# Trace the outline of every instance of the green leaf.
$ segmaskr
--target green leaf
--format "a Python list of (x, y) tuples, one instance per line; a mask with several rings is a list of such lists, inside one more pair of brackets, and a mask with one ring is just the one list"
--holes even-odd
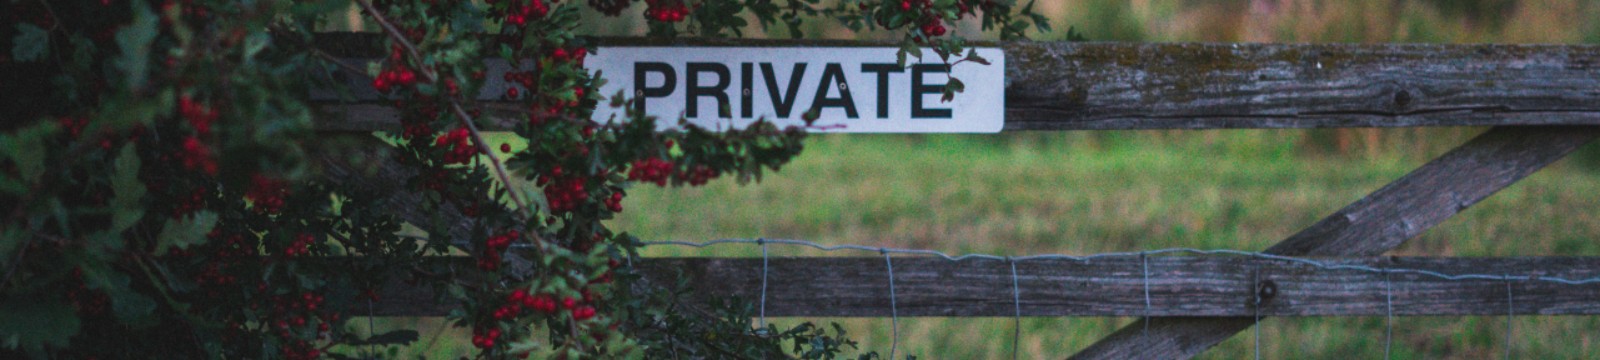
[(130, 286), (131, 280), (129, 275), (111, 268), (106, 261), (108, 254), (103, 253), (98, 255), (80, 259), (76, 266), (82, 270), (85, 285), (90, 289), (99, 290), (105, 293), (110, 301), (113, 312), (119, 320), (128, 325), (147, 325), (153, 323), (152, 315), (155, 308), (155, 302), (151, 299), (134, 291)]
[(952, 101), (956, 93), (964, 92), (964, 83), (957, 79), (958, 78), (950, 77), (943, 91), (941, 102), (947, 102)]
[(23, 180), (29, 183), (35, 183), (46, 169), (45, 162), (45, 148), (43, 140), (52, 136), (57, 129), (56, 123), (48, 121), (33, 127), (24, 129), (12, 134), (0, 134), (0, 155), (15, 162), (17, 169)]
[(14, 227), (0, 230), (0, 259), (13, 259), (13, 254), (25, 241), (29, 235), (22, 227)]
[(269, 33), (264, 31), (258, 31), (250, 34), (244, 39), (242, 57), (247, 61), (253, 57), (272, 43), (272, 39)]
[(990, 65), (990, 62), (986, 59), (978, 55), (975, 48), (973, 48), (968, 50), (968, 52), (965, 56), (965, 60), (985, 65)]
[(114, 291), (106, 291), (112, 305), (113, 312), (119, 320), (128, 325), (135, 326), (147, 326), (156, 323), (153, 314), (157, 303), (149, 297), (125, 287)]
[(205, 241), (206, 235), (213, 227), (218, 219), (218, 215), (209, 211), (200, 211), (190, 217), (170, 220), (164, 226), (159, 236), (155, 254), (162, 255), (170, 248), (174, 246), (182, 248)]
[(120, 232), (130, 227), (136, 223), (143, 217), (144, 210), (140, 203), (146, 192), (146, 187), (139, 181), (138, 176), (141, 165), (133, 144), (128, 144), (123, 147), (115, 161), (111, 181), (113, 195), (111, 202), (113, 215), (111, 231)]
[(5, 348), (14, 350), (21, 349), (37, 357), (42, 356), (44, 347), (65, 347), (70, 339), (80, 331), (80, 321), (71, 307), (61, 303), (12, 298), (0, 303), (0, 317), (6, 320), (0, 322), (0, 342)]
[(147, 76), (147, 69), (150, 56), (150, 45), (159, 31), (157, 27), (158, 21), (157, 17), (143, 1), (135, 1), (131, 7), (133, 11), (133, 21), (115, 34), (116, 42), (123, 53), (115, 61), (116, 66), (124, 72), (127, 88), (137, 88), (142, 86)]
[(16, 25), (18, 31), (17, 35), (13, 38), (13, 47), (11, 50), (12, 57), (16, 60), (22, 62), (30, 62), (43, 59), (50, 51), (48, 31), (35, 25), (28, 23), (20, 23)]

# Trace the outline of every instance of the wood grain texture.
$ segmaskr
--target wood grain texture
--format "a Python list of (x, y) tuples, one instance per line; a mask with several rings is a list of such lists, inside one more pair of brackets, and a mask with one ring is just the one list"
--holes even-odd
[[(1008, 42), (979, 45), (1000, 46), (1006, 53), (1006, 130), (1290, 128), (1528, 125), (1600, 125), (1600, 46), (1572, 45), (1519, 45), (1120, 43)], [(397, 112), (383, 103), (364, 74), (343, 73), (337, 76), (354, 90), (346, 103), (329, 91), (312, 92), (326, 115), (318, 126), (327, 130), (370, 130), (396, 127)], [(894, 46), (890, 43), (842, 41), (597, 39), (599, 44), (615, 46)], [(318, 46), (357, 65), (385, 54), (364, 34), (331, 33), (318, 35)], [(478, 99), (492, 103), (508, 88), (500, 76), (511, 67), (503, 60), (487, 59), (487, 82)], [(485, 125), (492, 129), (505, 129), (516, 121), (504, 120)], [(357, 110), (342, 110), (346, 106), (367, 106)]]
[[(1600, 129), (1589, 127), (1496, 127), (1432, 161), (1268, 249), (1267, 253), (1292, 256), (1375, 256), (1392, 249), (1483, 199), (1562, 157), (1600, 135)], [(1152, 318), (1148, 333), (1141, 322), (1126, 326), (1072, 357), (1076, 359), (1189, 359), (1254, 324), (1251, 317), (1219, 317), (1215, 318)]]
[[(1017, 262), (1018, 297), (1022, 316), (1254, 316), (1256, 308), (1251, 305), (1257, 282), (1271, 282), (1277, 295), (1265, 299), (1259, 310), (1263, 316), (1382, 316), (1389, 312), (1385, 294), (1393, 294), (1393, 315), (1495, 315), (1508, 313), (1504, 280), (1447, 280), (1416, 274), (1390, 274), (1387, 293), (1384, 274), (1351, 270), (1327, 270), (1287, 261), (1235, 256), (1181, 256), (1149, 258), (1150, 309), (1145, 310), (1143, 264), (1137, 256), (1082, 261), (1062, 259), (1037, 259)], [(827, 258), (773, 258), (769, 260), (767, 316), (886, 317), (891, 315), (885, 263), (881, 257), (831, 257)], [(896, 302), (899, 317), (1011, 317), (1015, 311), (1010, 263), (998, 260), (972, 259), (957, 261), (925, 257), (894, 258)], [(1529, 280), (1528, 276), (1575, 278), (1600, 277), (1600, 257), (1461, 258), (1395, 257), (1321, 260), (1336, 264), (1428, 270), (1451, 274), (1513, 274), (1513, 311), (1519, 315), (1561, 315), (1600, 314), (1600, 284), (1568, 285)], [(674, 283), (680, 271), (696, 291), (695, 300), (735, 296), (754, 301), (760, 297), (762, 267), (760, 258), (648, 258), (636, 262), (637, 270), (655, 283)], [(380, 315), (442, 315), (449, 309), (434, 303), (430, 292), (397, 283), (390, 285), (376, 311)]]
[[(1042, 259), (1017, 262), (1018, 295), (1023, 316), (1252, 316), (1256, 310), (1251, 304), (1257, 279), (1274, 284), (1278, 295), (1265, 300), (1260, 312), (1265, 316), (1380, 316), (1386, 313), (1384, 274), (1349, 270), (1328, 270), (1282, 261), (1243, 257), (1150, 257), (1149, 262), (1150, 311), (1145, 312), (1143, 265), (1137, 256), (1090, 261)], [(886, 265), (881, 257), (852, 258), (778, 258), (769, 260), (767, 314), (771, 316), (853, 316), (886, 317), (890, 315)], [(894, 259), (897, 310), (900, 316), (1012, 316), (1016, 310), (1009, 262), (977, 259), (954, 262), (939, 258), (911, 257)], [(1486, 315), (1507, 313), (1504, 281), (1449, 281), (1426, 276), (1391, 275), (1395, 315)], [(1447, 273), (1503, 273), (1586, 278), (1600, 276), (1600, 258), (1389, 258), (1383, 259), (1337, 259), (1332, 263), (1430, 270)], [(650, 274), (671, 274), (673, 269), (683, 269), (703, 295), (755, 299), (760, 296), (761, 259), (675, 258), (644, 261), (639, 267)], [(1513, 281), (1514, 293), (1526, 295), (1514, 303), (1519, 314), (1600, 314), (1600, 284), (1575, 286)]]

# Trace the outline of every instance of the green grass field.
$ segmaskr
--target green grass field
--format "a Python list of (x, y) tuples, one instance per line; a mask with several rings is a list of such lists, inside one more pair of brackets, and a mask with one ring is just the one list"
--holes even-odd
[[(730, 237), (798, 238), (825, 243), (934, 249), (949, 252), (1013, 255), (1047, 253), (1081, 254), (1177, 247), (1261, 250), (1375, 189), (1475, 134), (1480, 129), (1432, 129), (1428, 130), (1378, 130), (1381, 143), (1406, 145), (1343, 153), (1316, 144), (1328, 131), (1268, 130), (1023, 133), (996, 135), (829, 135), (813, 137), (801, 158), (760, 183), (742, 187), (725, 180), (703, 188), (662, 189), (649, 186), (632, 189), (627, 211), (612, 225), (647, 239), (703, 240)], [(1596, 149), (1587, 149), (1493, 196), (1411, 242), (1392, 254), (1427, 256), (1600, 255), (1600, 225), (1589, 214), (1600, 207)], [(1297, 318), (1265, 320), (1260, 344), (1265, 358), (1382, 357), (1384, 318)], [(1396, 321), (1394, 350), (1398, 358), (1484, 358), (1504, 351), (1504, 317), (1409, 317)], [(1011, 318), (901, 319), (900, 350), (927, 358), (994, 358), (1010, 356)], [(1514, 319), (1513, 352), (1532, 358), (1585, 358), (1594, 353), (1600, 321), (1592, 317), (1521, 317)], [(1023, 321), (1022, 358), (1064, 357), (1134, 319), (1081, 318), (1033, 318)], [(848, 326), (867, 349), (888, 350), (889, 319), (782, 319), (786, 321), (837, 321)], [(655, 256), (760, 256), (751, 246), (726, 246), (712, 249), (654, 248), (646, 252)], [(1250, 356), (1254, 342), (1248, 331), (1209, 353), (1207, 358), (1226, 359)], [(818, 252), (774, 247), (773, 256), (813, 256)]]

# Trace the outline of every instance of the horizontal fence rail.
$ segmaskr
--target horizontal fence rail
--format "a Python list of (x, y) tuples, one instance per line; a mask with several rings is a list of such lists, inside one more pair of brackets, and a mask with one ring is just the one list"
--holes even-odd
[[(1005, 42), (994, 44), (1006, 52), (1006, 130), (1294, 128), (1527, 125), (1600, 125), (1600, 46), (1566, 45), (1282, 44)], [(339, 76), (356, 90), (343, 100), (333, 92), (313, 92), (322, 101), (318, 127), (331, 131), (367, 131), (398, 128), (398, 113), (372, 90), (367, 75), (344, 71)], [(894, 46), (876, 42), (684, 39), (680, 40), (599, 39), (600, 46)], [(315, 46), (357, 68), (386, 54), (372, 34), (320, 33)], [(510, 68), (504, 60), (488, 59), (487, 85), (479, 96), (490, 113), (504, 118), (487, 120), (489, 129), (510, 129), (514, 110), (493, 104), (508, 86), (501, 76)]]
[[(1038, 258), (1015, 261), (1016, 278), (1012, 278), (1012, 261), (978, 258), (954, 261), (936, 257), (902, 256), (893, 258), (895, 302), (891, 310), (887, 265), (883, 257), (835, 257), (769, 258), (763, 270), (763, 258), (644, 258), (633, 263), (642, 274), (658, 283), (674, 283), (685, 277), (697, 293), (693, 301), (736, 295), (755, 304), (762, 296), (763, 273), (767, 284), (764, 306), (766, 316), (888, 317), (892, 315), (935, 317), (978, 316), (1007, 317), (1016, 316), (1338, 316), (1507, 315), (1600, 315), (1600, 283), (1569, 284), (1575, 280), (1600, 278), (1600, 257), (1476, 258), (1398, 257), (1314, 260), (1329, 266), (1392, 269), (1388, 272), (1320, 267), (1297, 261), (1247, 256), (1140, 256), (1136, 254), (1091, 259)], [(396, 283), (384, 291), (384, 300), (376, 304), (375, 315), (444, 315), (450, 307), (434, 303), (430, 292)], [(1498, 274), (1491, 278), (1450, 279), (1437, 275)], [(1259, 294), (1262, 306), (1251, 306)]]

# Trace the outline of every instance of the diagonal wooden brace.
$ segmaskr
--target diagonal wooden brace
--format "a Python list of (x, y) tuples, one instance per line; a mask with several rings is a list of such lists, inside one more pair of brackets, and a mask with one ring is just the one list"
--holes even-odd
[[(1561, 158), (1600, 135), (1600, 127), (1495, 127), (1473, 139), (1266, 250), (1267, 253), (1291, 256), (1365, 257), (1379, 255), (1396, 247), (1496, 192)], [(1247, 317), (1157, 317), (1148, 319), (1148, 332), (1143, 322), (1128, 325), (1074, 355), (1070, 359), (1186, 359), (1191, 358), (1255, 324), (1255, 319)]]

